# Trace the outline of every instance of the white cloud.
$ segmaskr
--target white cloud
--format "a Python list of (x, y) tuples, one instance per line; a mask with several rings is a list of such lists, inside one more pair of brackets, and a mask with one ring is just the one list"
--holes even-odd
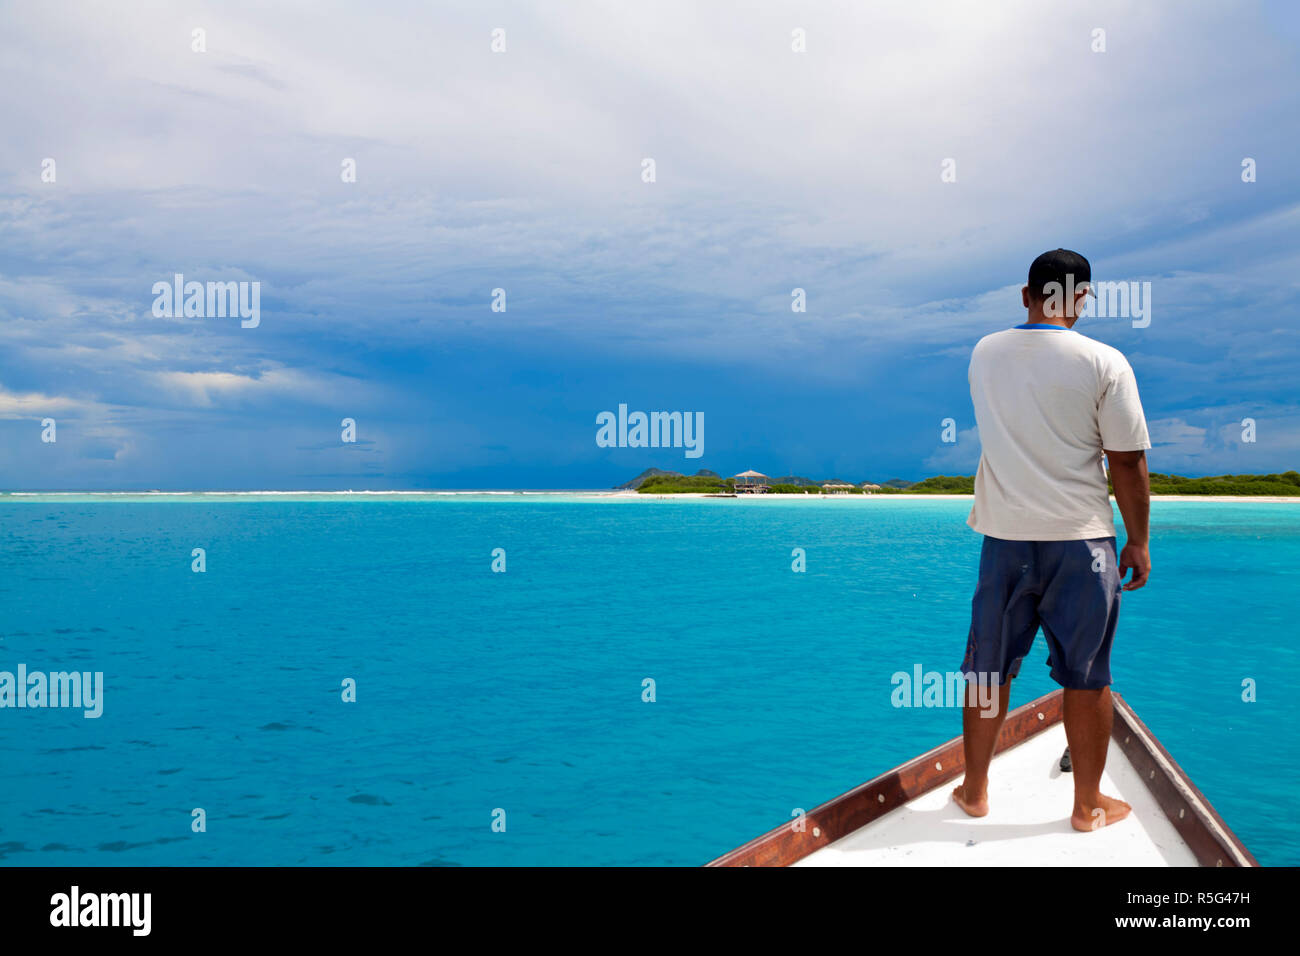
[(8, 391), (0, 384), (0, 419), (37, 419), (53, 415), (82, 411), (88, 407), (85, 403), (66, 396), (50, 395), (37, 392), (17, 393)]

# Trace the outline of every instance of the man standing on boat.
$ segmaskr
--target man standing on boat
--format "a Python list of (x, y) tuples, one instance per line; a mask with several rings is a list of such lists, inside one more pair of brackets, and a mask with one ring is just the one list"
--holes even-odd
[[(1028, 313), (1027, 323), (983, 337), (974, 348), (968, 374), (982, 450), (969, 525), (984, 537), (963, 671), (970, 679), (1000, 686), (999, 708), (992, 714), (979, 706), (974, 691), (962, 713), (966, 775), (952, 797), (972, 817), (988, 814), (988, 770), (1008, 707), (1010, 685), (1041, 626), (1048, 644), (1051, 676), (1064, 687), (1064, 718), (1075, 788), (1071, 825), (1086, 832), (1127, 817), (1130, 805), (1099, 792), (1112, 724), (1109, 657), (1119, 614), (1121, 591), (1142, 588), (1151, 572), (1148, 545), (1149, 490), (1145, 450), (1151, 447), (1132, 369), (1120, 351), (1072, 331), (1090, 291), (1090, 265), (1083, 255), (1059, 248), (1035, 258), (1021, 296)], [(1118, 556), (1104, 457), (1124, 524), (1127, 541)]]

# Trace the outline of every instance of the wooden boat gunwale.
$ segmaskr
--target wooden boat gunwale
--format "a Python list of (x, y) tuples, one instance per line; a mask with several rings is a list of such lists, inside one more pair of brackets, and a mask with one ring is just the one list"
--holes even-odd
[[(812, 809), (802, 820), (785, 823), (706, 864), (710, 867), (745, 866), (787, 866), (871, 823), (912, 800), (964, 774), (964, 754), (959, 736)], [(1259, 866), (1254, 858), (1176, 762), (1119, 694), (1112, 693), (1114, 716), (1111, 738), (1140, 776), (1168, 820), (1202, 866)], [(1005, 720), (996, 753), (1004, 752), (1062, 721), (1063, 691), (1058, 689), (1011, 711)]]

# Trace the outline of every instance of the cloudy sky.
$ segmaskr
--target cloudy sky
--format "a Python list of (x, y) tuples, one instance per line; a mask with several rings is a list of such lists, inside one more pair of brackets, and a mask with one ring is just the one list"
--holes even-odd
[[(842, 2), (273, 3), (0, 4), (0, 489), (609, 487), (650, 466), (878, 480), (973, 472), (979, 451), (965, 373), (971, 346), (983, 334), (1024, 320), (1018, 292), (1033, 256), (1062, 245), (1090, 257), (1095, 279), (1151, 282), (1151, 324), (1086, 319), (1078, 329), (1122, 349), (1135, 368), (1153, 436), (1152, 469), (1195, 475), (1300, 468), (1300, 345), (1293, 305), (1300, 280), (1300, 13), (1289, 3)], [(618, 408), (704, 413), (706, 450), (598, 448), (596, 415)], [(155, 316), (153, 285), (179, 273), (188, 280), (260, 283), (260, 325), (244, 329), (237, 318)], [(1242, 418), (1257, 420), (1257, 442), (1242, 443)], [(356, 419), (357, 442), (341, 441), (341, 419)], [(957, 422), (958, 442), (941, 442), (943, 419)], [(790, 310), (794, 288), (806, 290), (807, 312)], [(57, 442), (41, 441), (45, 418), (57, 421)], [(1255, 160), (1256, 182), (1242, 182), (1243, 159)]]

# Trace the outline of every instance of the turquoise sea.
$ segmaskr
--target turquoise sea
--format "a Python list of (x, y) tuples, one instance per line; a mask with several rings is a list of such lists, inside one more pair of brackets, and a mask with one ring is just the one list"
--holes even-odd
[[(10, 865), (699, 864), (961, 732), (957, 710), (893, 707), (892, 673), (959, 668), (980, 541), (964, 524), (968, 500), (899, 498), (819, 500), (598, 500), (577, 495), (209, 496), (0, 496), (0, 669), (103, 671), (103, 716), (62, 709), (0, 709), (0, 861)], [(1126, 595), (1113, 660), (1116, 686), (1263, 864), (1300, 864), (1300, 700), (1300, 504), (1155, 501), (1153, 505), (1153, 578), (1145, 590)], [(1041, 635), (1012, 696), (1018, 704), (1051, 689)], [(206, 572), (192, 572), (192, 549), (206, 549)], [(792, 572), (792, 549), (805, 549), (806, 572)], [(356, 702), (342, 701), (344, 679), (356, 680)], [(491, 571), (496, 548), (505, 550), (506, 572)], [(206, 832), (192, 831), (194, 809), (205, 811)], [(1255, 682), (1257, 701), (1242, 701), (1244, 680)], [(654, 680), (655, 702), (642, 701), (645, 679)]]

